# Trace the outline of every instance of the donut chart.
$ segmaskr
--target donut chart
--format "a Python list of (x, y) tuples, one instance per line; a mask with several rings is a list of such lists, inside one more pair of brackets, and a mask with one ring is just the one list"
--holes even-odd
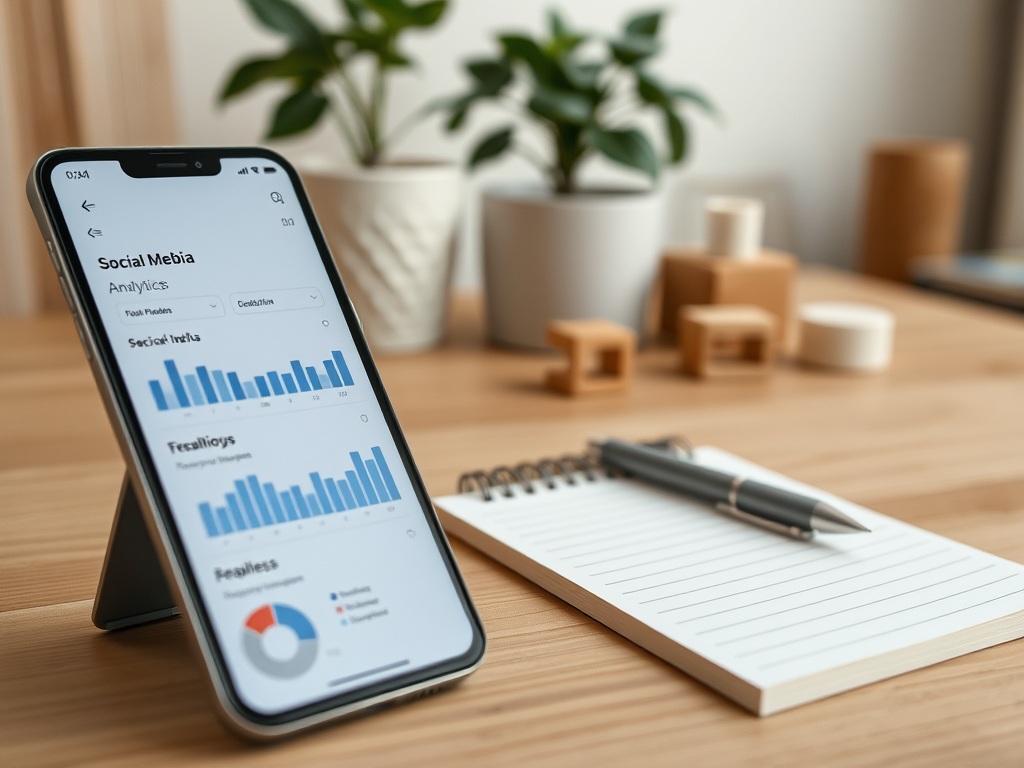
[[(300, 676), (310, 668), (316, 660), (318, 645), (316, 632), (312, 624), (305, 614), (293, 607), (281, 604), (266, 604), (253, 611), (246, 619), (243, 640), (246, 655), (255, 667), (269, 676), (279, 678), (292, 678)], [(290, 658), (284, 660), (271, 657), (264, 647), (264, 637), (266, 632), (274, 626), (286, 627), (294, 633), (298, 641), (294, 652)]]

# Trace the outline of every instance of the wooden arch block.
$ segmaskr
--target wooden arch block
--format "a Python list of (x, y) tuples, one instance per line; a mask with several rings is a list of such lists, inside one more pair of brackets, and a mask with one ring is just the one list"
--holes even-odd
[(630, 329), (605, 320), (578, 320), (574, 321), (554, 321), (547, 326), (547, 340), (550, 345), (568, 354), (568, 368), (549, 372), (547, 378), (547, 387), (571, 395), (625, 390), (629, 386), (633, 373), (637, 342), (636, 333)]
[(760, 307), (749, 305), (684, 306), (679, 313), (679, 335), (684, 371), (691, 375), (701, 377), (715, 377), (761, 375), (769, 373), (772, 367), (775, 350), (776, 319), (773, 314)]

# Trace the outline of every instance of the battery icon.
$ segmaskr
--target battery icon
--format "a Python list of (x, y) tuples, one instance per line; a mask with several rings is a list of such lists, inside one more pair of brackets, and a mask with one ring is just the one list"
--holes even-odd
[(265, 174), (271, 174), (276, 173), (277, 168), (273, 167), (263, 167), (263, 170)]

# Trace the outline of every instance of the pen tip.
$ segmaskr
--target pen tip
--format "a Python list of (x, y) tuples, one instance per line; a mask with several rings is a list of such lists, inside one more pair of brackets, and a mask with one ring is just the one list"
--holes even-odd
[(870, 529), (849, 516), (822, 502), (818, 502), (812, 513), (811, 522), (811, 527), (815, 530), (825, 533), (841, 533), (870, 532)]

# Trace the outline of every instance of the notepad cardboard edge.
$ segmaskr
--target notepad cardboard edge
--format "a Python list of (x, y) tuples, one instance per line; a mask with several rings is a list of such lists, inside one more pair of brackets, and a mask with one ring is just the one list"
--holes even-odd
[(831, 670), (828, 675), (815, 674), (778, 684), (765, 691), (762, 700), (762, 715), (770, 715), (931, 666), (1024, 637), (1024, 611), (1012, 614), (948, 635), (865, 659)]
[(435, 508), (445, 530), (496, 560), (630, 641), (757, 715), (771, 714), (764, 710), (764, 691), (750, 682), (724, 669), (606, 601), (580, 587), (573, 582), (487, 534), (461, 518), (447, 511), (435, 501)]

